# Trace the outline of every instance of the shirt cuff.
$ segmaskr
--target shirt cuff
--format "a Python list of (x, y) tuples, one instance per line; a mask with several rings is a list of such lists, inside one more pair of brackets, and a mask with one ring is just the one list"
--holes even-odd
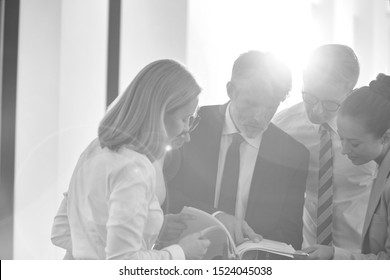
[(171, 257), (171, 259), (176, 260), (186, 260), (184, 252), (181, 246), (176, 244), (175, 244), (164, 248), (163, 250), (168, 251)]
[(338, 247), (334, 247), (334, 251), (333, 260), (341, 260), (350, 259), (350, 255), (351, 255), (350, 251)]

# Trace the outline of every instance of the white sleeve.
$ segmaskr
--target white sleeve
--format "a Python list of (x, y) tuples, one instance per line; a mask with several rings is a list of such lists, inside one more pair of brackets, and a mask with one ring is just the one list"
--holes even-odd
[(108, 209), (109, 217), (106, 225), (107, 229), (107, 241), (105, 250), (107, 259), (170, 259), (180, 257), (180, 250), (183, 251), (178, 245), (168, 247), (162, 250), (149, 250), (144, 248), (143, 243), (143, 238), (144, 228), (147, 222), (150, 198), (153, 194), (153, 176), (148, 167), (140, 161), (124, 167), (110, 178), (111, 192), (108, 201)]
[(51, 233), (51, 240), (53, 244), (57, 246), (67, 250), (71, 254), (72, 250), (72, 246), (71, 233), (68, 219), (67, 208), (67, 193), (64, 193), (64, 197), (60, 205), (54, 220)]

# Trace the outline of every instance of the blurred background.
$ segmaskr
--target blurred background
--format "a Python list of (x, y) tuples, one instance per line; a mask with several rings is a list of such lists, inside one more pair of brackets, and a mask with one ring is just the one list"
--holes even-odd
[(361, 65), (361, 74), (357, 86), (365, 85), (380, 72), (390, 74), (390, 5), (388, 0), (100, 0), (0, 0), (0, 87), (1, 158), (0, 215), (0, 259), (62, 259), (64, 251), (52, 245), (50, 239), (51, 224), (80, 153), (97, 134), (97, 127), (107, 107), (127, 86), (141, 68), (151, 61), (162, 58), (172, 58), (180, 61), (186, 65), (203, 87), (200, 105), (224, 103), (228, 100), (225, 89), (233, 63), (238, 55), (252, 49), (271, 51), (289, 64), (293, 71), (293, 89), (279, 110), (301, 101), (301, 69), (309, 52), (321, 44), (338, 43), (351, 46), (357, 54)]

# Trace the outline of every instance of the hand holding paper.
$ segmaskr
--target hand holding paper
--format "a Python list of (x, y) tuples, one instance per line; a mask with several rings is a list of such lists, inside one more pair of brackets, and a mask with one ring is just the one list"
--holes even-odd
[(255, 234), (251, 236), (256, 236), (262, 240), (255, 242), (247, 238), (242, 238), (243, 242), (237, 246), (231, 234), (222, 222), (208, 213), (198, 209), (190, 207), (184, 207), (181, 213), (189, 214), (196, 218), (187, 221), (187, 229), (183, 231), (182, 237), (191, 233), (200, 231), (200, 234), (205, 238), (210, 239), (210, 245), (203, 259), (240, 259), (247, 258), (251, 256), (256, 256), (258, 252), (263, 252), (270, 253), (291, 258), (295, 258), (295, 256), (306, 255), (306, 253), (297, 251), (290, 245), (285, 243), (261, 238), (261, 236)]
[(317, 244), (303, 249), (302, 252), (307, 253), (307, 255), (305, 259), (308, 259), (315, 260), (313, 259), (329, 260), (333, 258), (334, 254), (334, 247), (330, 246), (320, 245)]
[(185, 254), (187, 260), (188, 259), (202, 259), (206, 252), (210, 244), (209, 240), (203, 237), (201, 232), (196, 232), (194, 233), (186, 236), (179, 241), (179, 244), (182, 248)]
[(177, 214), (168, 214), (164, 216), (164, 223), (159, 238), (160, 242), (164, 243), (168, 243), (173, 241), (177, 241), (182, 234), (182, 233), (187, 227), (187, 221), (193, 219), (195, 219), (195, 217), (189, 214), (181, 213)]

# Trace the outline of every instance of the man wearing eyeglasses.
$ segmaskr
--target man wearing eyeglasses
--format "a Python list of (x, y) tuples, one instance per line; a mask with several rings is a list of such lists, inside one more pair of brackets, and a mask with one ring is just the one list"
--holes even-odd
[(321, 46), (312, 53), (303, 74), (303, 89), (302, 94), (303, 102), (295, 105), (277, 114), (273, 120), (273, 122), (307, 147), (310, 152), (310, 161), (305, 198), (305, 205), (303, 217), (303, 248), (316, 244), (334, 245), (355, 252), (360, 251), (362, 229), (368, 201), (373, 172), (375, 167), (371, 164), (357, 166), (352, 164), (347, 157), (341, 154), (341, 142), (337, 134), (336, 115), (341, 103), (352, 91), (357, 82), (359, 74), (359, 63), (354, 51), (349, 47), (344, 45), (330, 44)]
[(296, 249), (300, 249), (302, 242), (302, 215), (309, 157), (309, 152), (304, 146), (270, 122), (280, 103), (284, 100), (291, 88), (291, 72), (286, 66), (269, 53), (251, 51), (241, 55), (234, 63), (231, 78), (226, 87), (230, 102), (223, 105), (205, 106), (199, 109), (200, 123), (191, 134), (191, 141), (184, 144), (183, 148), (172, 155), (174, 160), (167, 163), (167, 169), (171, 169), (176, 165), (175, 176), (166, 175), (168, 190), (167, 207), (172, 213), (180, 212), (183, 206), (191, 206), (199, 208), (212, 214), (226, 225), (238, 245), (246, 237), (254, 240), (264, 238), (280, 241), (293, 245)]

